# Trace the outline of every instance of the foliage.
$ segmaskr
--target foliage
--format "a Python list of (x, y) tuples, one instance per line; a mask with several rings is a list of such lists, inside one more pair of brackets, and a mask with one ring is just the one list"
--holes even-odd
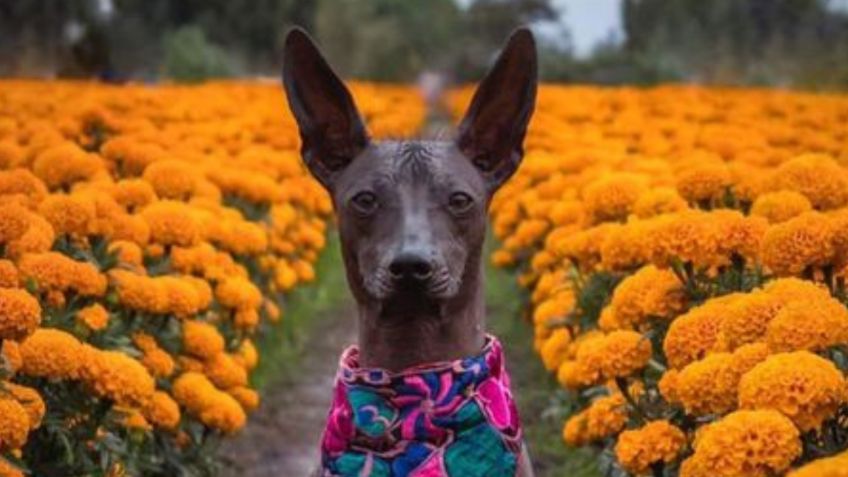
[(203, 31), (196, 27), (183, 27), (168, 35), (165, 39), (165, 46), (164, 71), (168, 77), (178, 81), (189, 82), (197, 82), (209, 78), (218, 78), (232, 76), (233, 69), (229, 64), (228, 55), (221, 48), (209, 43)]

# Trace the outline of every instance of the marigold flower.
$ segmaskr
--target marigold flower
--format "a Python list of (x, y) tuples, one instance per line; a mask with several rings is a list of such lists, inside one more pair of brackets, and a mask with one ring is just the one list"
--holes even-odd
[(262, 297), (261, 293), (258, 288), (245, 278), (237, 277), (233, 277), (222, 281), (215, 287), (215, 296), (220, 303), (225, 307), (238, 309), (251, 308), (256, 309), (261, 305)]
[(645, 219), (665, 214), (685, 211), (688, 207), (686, 200), (678, 194), (676, 189), (669, 187), (659, 187), (647, 190), (642, 193), (633, 205), (632, 211), (638, 218)]
[(597, 383), (600, 379), (600, 371), (595, 365), (587, 363), (583, 361), (569, 360), (565, 360), (560, 365), (557, 371), (557, 379), (561, 386), (567, 389), (577, 390)]
[(278, 323), (282, 319), (283, 315), (283, 310), (277, 304), (274, 300), (265, 299), (263, 303), (263, 310), (268, 319), (272, 323)]
[(225, 220), (221, 221), (214, 221), (206, 226), (206, 235), (209, 240), (221, 248), (239, 256), (247, 256), (260, 254), (268, 249), (268, 238), (266, 230), (260, 225), (242, 220)]
[(212, 395), (212, 399), (210, 405), (202, 410), (198, 416), (201, 421), (208, 426), (221, 430), (222, 432), (231, 434), (236, 432), (243, 428), (246, 423), (246, 415), (240, 404), (231, 396), (222, 392), (218, 392)]
[(744, 216), (737, 211), (729, 210), (714, 210), (710, 215), (715, 222), (716, 232), (718, 240), (718, 264), (726, 265), (734, 255), (752, 261), (758, 260), (763, 239), (769, 227), (767, 221), (759, 217)]
[(727, 306), (725, 314), (720, 326), (720, 336), (725, 346), (731, 350), (748, 343), (753, 343), (764, 339), (769, 325), (784, 305), (783, 301), (771, 294), (761, 291), (755, 291), (739, 297)]
[(20, 469), (13, 465), (7, 460), (3, 458), (0, 458), (0, 477), (25, 477), (24, 473)]
[(105, 351), (94, 348), (88, 347), (86, 352), (87, 358), (81, 369), (81, 377), (92, 389), (96, 394), (110, 399), (119, 405), (137, 407), (144, 405), (152, 396), (155, 390), (155, 380), (140, 362), (127, 355), (117, 351)]
[(556, 328), (541, 348), (541, 355), (543, 364), (548, 371), (552, 371), (557, 370), (566, 358), (566, 350), (572, 339), (570, 331), (566, 328)]
[(156, 194), (163, 199), (186, 200), (190, 198), (194, 194), (200, 179), (197, 169), (190, 164), (185, 162), (174, 160), (161, 160), (149, 164), (144, 170), (142, 178), (151, 184)]
[(680, 369), (690, 363), (703, 358), (709, 353), (723, 350), (720, 335), (721, 327), (729, 305), (741, 298), (740, 294), (710, 300), (675, 319), (670, 326), (663, 343), (663, 350), (670, 366), (676, 369)]
[(558, 243), (554, 253), (558, 256), (572, 260), (581, 270), (590, 270), (601, 262), (601, 246), (608, 235), (617, 233), (621, 229), (622, 225), (615, 223), (605, 223), (573, 234)]
[(28, 435), (31, 428), (30, 423), (29, 416), (25, 408), (16, 400), (11, 397), (0, 395), (0, 451), (4, 452), (23, 447), (27, 440)]
[(763, 287), (763, 291), (772, 296), (784, 304), (797, 301), (825, 301), (832, 297), (828, 291), (823, 285), (793, 277), (781, 278), (767, 282)]
[(682, 285), (672, 271), (659, 269), (649, 264), (622, 280), (613, 292), (611, 305), (614, 310), (616, 319), (623, 327), (640, 327), (646, 324), (651, 319), (670, 319), (685, 308), (686, 302), (686, 296)]
[(173, 431), (179, 424), (181, 417), (179, 406), (168, 394), (162, 391), (156, 391), (145, 406), (143, 410), (144, 415), (155, 427)]
[(206, 360), (204, 367), (204, 373), (218, 388), (227, 389), (247, 385), (247, 375), (246, 371), (233, 357), (226, 353), (219, 353)]
[(198, 359), (185, 355), (181, 355), (177, 357), (177, 365), (179, 370), (183, 372), (195, 372), (202, 373), (204, 369), (204, 363)]
[(736, 408), (736, 392), (741, 375), (737, 374), (733, 367), (733, 356), (729, 353), (715, 353), (688, 365), (679, 372), (674, 389), (674, 396), (683, 406), (688, 414), (699, 416), (713, 414), (722, 415)]
[(834, 456), (815, 460), (787, 474), (787, 477), (848, 477), (848, 452), (843, 452)]
[(688, 414), (699, 416), (714, 414), (719, 415), (732, 411), (737, 407), (737, 389), (742, 376), (768, 356), (768, 349), (763, 345), (748, 345), (733, 353), (714, 353), (683, 368), (674, 379), (673, 390), (666, 389), (676, 402), (681, 403)]
[(568, 289), (563, 289), (537, 305), (533, 312), (532, 320), (535, 325), (546, 325), (552, 321), (565, 318), (573, 309), (576, 302), (573, 292)]
[(582, 192), (584, 205), (588, 214), (596, 223), (621, 220), (627, 217), (639, 197), (646, 188), (646, 181), (644, 176), (627, 173), (613, 173), (597, 179), (586, 186)]
[(258, 310), (251, 308), (244, 308), (242, 309), (237, 309), (233, 315), (233, 323), (236, 328), (250, 332), (254, 331), (260, 320), (260, 318)]
[(698, 267), (715, 265), (722, 262), (726, 259), (719, 255), (720, 240), (719, 231), (709, 213), (697, 211), (688, 211), (658, 217), (650, 229), (648, 241), (651, 245), (651, 262), (658, 266), (666, 267), (678, 260), (685, 263), (690, 262)]
[(311, 263), (302, 259), (293, 261), (292, 265), (298, 276), (298, 280), (303, 283), (309, 283), (315, 280), (316, 273)]
[(123, 207), (127, 212), (133, 212), (142, 208), (158, 200), (152, 185), (148, 182), (142, 179), (124, 179), (115, 183), (111, 191), (111, 194), (115, 201)]
[(205, 424), (229, 433), (235, 432), (245, 425), (246, 416), (240, 404), (231, 396), (218, 390), (202, 373), (188, 372), (177, 378), (173, 385), (173, 395), (176, 401), (185, 407)]
[(603, 345), (604, 334), (588, 335), (584, 334), (573, 343), (574, 352), (566, 351), (567, 360), (563, 361), (558, 371), (558, 381), (569, 389), (577, 389), (597, 383), (601, 378), (601, 370), (598, 362), (591, 359), (601, 354)]
[(225, 345), (224, 338), (213, 325), (199, 320), (188, 320), (183, 323), (183, 347), (184, 351), (205, 360), (213, 357), (223, 352)]
[(204, 300), (200, 293), (202, 293), (200, 289), (195, 281), (176, 276), (161, 276), (154, 279), (167, 296), (167, 306), (166, 311), (171, 313), (178, 318), (183, 319), (189, 318), (203, 309), (202, 305), (208, 305), (208, 300)]
[(5, 288), (0, 288), (0, 340), (21, 340), (33, 333), (41, 322), (41, 307), (38, 301), (23, 289)]
[(140, 175), (147, 165), (161, 158), (166, 154), (164, 150), (155, 144), (143, 142), (131, 136), (120, 136), (107, 140), (101, 147), (101, 152), (105, 158), (118, 164), (125, 175)]
[(242, 365), (248, 370), (252, 370), (259, 364), (259, 354), (251, 339), (247, 338), (242, 341), (237, 351), (237, 357), (241, 358)]
[(600, 250), (602, 266), (606, 269), (613, 270), (629, 270), (640, 266), (649, 261), (650, 257), (649, 237), (646, 231), (648, 226), (645, 222), (636, 220), (629, 222), (619, 229), (617, 233), (605, 235)]
[(22, 257), (18, 264), (20, 275), (25, 279), (33, 279), (40, 290), (73, 291), (82, 296), (101, 296), (105, 293), (107, 285), (106, 277), (91, 263), (76, 261), (56, 251), (36, 254), (28, 254)]
[(739, 387), (739, 399), (740, 407), (750, 409), (774, 409), (789, 417), (802, 432), (818, 429), (824, 420), (834, 417), (837, 410), (845, 401), (845, 380), (840, 372), (832, 362), (806, 351), (775, 354), (756, 366), (742, 377)]
[(770, 348), (774, 351), (794, 351), (803, 349), (817, 351), (848, 341), (848, 309), (836, 299), (828, 297), (823, 299), (809, 300), (792, 302), (783, 307), (769, 323), (767, 329), (765, 338)]
[(16, 258), (28, 252), (44, 252), (50, 249), (55, 238), (54, 231), (48, 222), (40, 216), (31, 212), (19, 204), (10, 203), (0, 205), (0, 243), (5, 243), (5, 256), (12, 258)]
[(0, 167), (0, 202), (5, 202), (19, 201), (19, 204), (28, 208), (34, 209), (47, 194), (47, 189), (43, 182), (31, 172), (27, 169), (22, 168), (7, 170), (1, 170), (5, 168)]
[[(573, 445), (581, 445), (602, 440), (619, 433), (627, 423), (627, 412), (624, 399), (621, 395), (613, 395), (599, 398), (592, 402), (586, 410), (572, 417), (568, 422), (574, 421), (573, 427), (577, 426), (578, 432), (568, 432), (574, 437), (578, 438), (568, 444)], [(569, 424), (565, 423), (567, 429)]]
[(140, 360), (141, 364), (148, 370), (153, 377), (158, 378), (163, 378), (171, 376), (176, 368), (176, 364), (170, 354), (158, 347), (144, 350)]
[(167, 291), (163, 289), (157, 281), (148, 277), (126, 270), (114, 269), (109, 271), (109, 277), (116, 287), (119, 303), (127, 308), (155, 313), (162, 313), (167, 310), (168, 302)]
[(203, 232), (200, 222), (195, 216), (190, 206), (181, 202), (171, 201), (159, 201), (147, 206), (141, 211), (141, 215), (149, 225), (151, 240), (162, 245), (192, 246), (199, 242), (203, 237)]
[(0, 208), (0, 242), (8, 242), (16, 239), (25, 233), (29, 226), (29, 222), (30, 212), (24, 207), (17, 204), (3, 204)]
[(840, 207), (848, 203), (848, 179), (843, 170), (831, 157), (821, 154), (803, 154), (781, 164), (774, 172), (770, 181), (770, 190), (787, 190), (799, 192), (808, 198), (814, 207), (820, 210), (826, 210)]
[(86, 352), (82, 344), (73, 335), (57, 329), (39, 328), (20, 344), (20, 352), (23, 362), (20, 372), (32, 376), (59, 379), (76, 379), (87, 358)]
[(232, 388), (227, 390), (227, 393), (237, 400), (246, 412), (251, 412), (258, 408), (260, 401), (259, 394), (254, 390), (244, 386)]
[(37, 210), (51, 225), (56, 233), (65, 234), (76, 237), (84, 237), (94, 232), (94, 226), (96, 215), (95, 204), (85, 196), (61, 194), (52, 194), (42, 201)]
[(701, 162), (689, 166), (678, 172), (676, 179), (676, 187), (681, 196), (691, 202), (713, 201), (722, 198), (732, 182), (731, 172), (723, 162)]
[(30, 429), (37, 429), (41, 424), (43, 418), (46, 412), (46, 406), (38, 391), (32, 388), (8, 382), (4, 382), (0, 384), (0, 399), (3, 399), (3, 393), (12, 398), (22, 405), (27, 413), (29, 420)]
[(0, 346), (0, 369), (4, 369), (10, 375), (14, 375), (22, 367), (23, 361), (20, 351), (20, 346), (17, 342), (9, 340), (4, 340)]
[(665, 401), (673, 404), (680, 403), (680, 397), (677, 390), (679, 383), (679, 371), (674, 369), (667, 369), (662, 375), (658, 383), (658, 388)]
[(770, 268), (776, 275), (798, 275), (810, 267), (822, 267), (829, 264), (833, 261), (835, 254), (833, 243), (833, 230), (827, 217), (817, 212), (810, 212), (798, 216), (785, 222), (771, 226), (763, 238), (761, 249), (761, 253), (763, 264)]
[(150, 227), (143, 217), (137, 215), (121, 214), (108, 217), (109, 229), (105, 235), (111, 242), (124, 241), (131, 242), (141, 246), (147, 245), (151, 238), (151, 232)]
[(108, 249), (110, 253), (115, 253), (119, 262), (123, 264), (131, 266), (138, 270), (143, 266), (143, 253), (140, 246), (133, 242), (125, 240), (115, 240), (110, 243)]
[(109, 322), (109, 313), (103, 306), (97, 303), (81, 309), (77, 313), (77, 319), (91, 330), (100, 331), (106, 328)]
[(68, 142), (58, 145), (47, 149), (38, 155), (32, 165), (32, 171), (37, 176), (52, 190), (66, 188), (75, 182), (92, 178), (97, 174), (105, 172), (105, 167), (101, 159), (95, 155), (87, 153), (76, 144)]
[(647, 474), (656, 463), (672, 463), (678, 456), (687, 442), (685, 434), (677, 427), (664, 420), (659, 421), (653, 421), (637, 429), (624, 431), (619, 435), (615, 450), (616, 457), (620, 465), (628, 472), (638, 475)]
[(639, 333), (625, 330), (612, 332), (599, 339), (590, 346), (582, 346), (577, 352), (577, 361), (585, 366), (593, 365), (598, 367), (603, 377), (609, 379), (630, 376), (645, 367), (650, 359), (652, 351), (650, 341)]
[(763, 217), (773, 224), (787, 221), (804, 213), (812, 211), (812, 205), (808, 199), (803, 195), (795, 191), (783, 190), (764, 194), (759, 196), (754, 202), (751, 208), (750, 214), (756, 216)]
[(743, 410), (735, 412), (703, 428), (695, 442), (695, 453), (690, 459), (693, 463), (685, 464), (681, 470), (681, 477), (735, 477), (739, 476), (766, 477), (784, 472), (801, 453), (801, 444), (798, 430), (789, 419), (778, 412), (770, 410), (752, 411)]
[(14, 263), (10, 260), (0, 259), (0, 287), (5, 288), (17, 288), (20, 284), (18, 271)]

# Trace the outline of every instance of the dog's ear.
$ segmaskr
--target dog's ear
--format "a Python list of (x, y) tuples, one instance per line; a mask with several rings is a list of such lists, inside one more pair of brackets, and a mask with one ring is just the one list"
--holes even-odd
[(523, 141), (535, 104), (537, 84), (537, 56), (534, 36), (528, 28), (522, 28), (515, 31), (510, 37), (494, 65), (477, 88), (469, 107), (458, 129), (457, 146), (464, 155), (470, 159), (487, 180), (490, 190), (494, 191), (515, 172), (523, 155)]
[(331, 189), (333, 180), (368, 144), (368, 134), (350, 92), (329, 65), (307, 33), (299, 28), (293, 28), (287, 35), (284, 49), (283, 82), (290, 108), (298, 125), (302, 143), (301, 154), (309, 170), (326, 188)]

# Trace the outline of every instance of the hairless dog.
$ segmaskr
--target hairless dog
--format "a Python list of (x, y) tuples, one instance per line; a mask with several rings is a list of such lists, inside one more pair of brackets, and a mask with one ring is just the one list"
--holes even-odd
[(537, 64), (534, 36), (526, 28), (515, 31), (477, 90), (453, 140), (372, 140), (347, 88), (302, 29), (293, 29), (286, 37), (283, 80), (290, 107), (300, 130), (303, 161), (314, 176), (329, 192), (336, 212), (347, 281), (358, 306), (358, 345), (342, 353), (333, 401), (321, 445), (322, 457), (318, 476), (452, 477), (533, 476), (498, 339), (486, 333), (482, 253), (489, 204), (494, 193), (515, 172), (523, 156), (523, 140), (536, 102)]

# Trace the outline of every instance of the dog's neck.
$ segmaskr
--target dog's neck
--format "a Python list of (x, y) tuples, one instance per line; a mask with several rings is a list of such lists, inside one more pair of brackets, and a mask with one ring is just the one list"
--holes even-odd
[(453, 298), (442, 304), (437, 311), (414, 313), (407, 312), (404, 316), (387, 316), (379, 303), (363, 301), (359, 303), (359, 335), (360, 361), (363, 367), (374, 367), (397, 371), (421, 364), (453, 360), (475, 355), (483, 348), (485, 341), (485, 305), (483, 272), (478, 260), (476, 265), (468, 268), (461, 291)]

